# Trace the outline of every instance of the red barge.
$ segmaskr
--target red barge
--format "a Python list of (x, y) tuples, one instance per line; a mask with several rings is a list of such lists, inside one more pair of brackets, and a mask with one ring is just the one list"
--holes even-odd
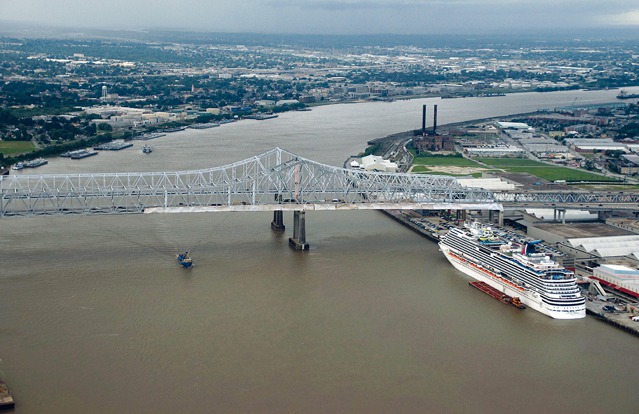
[(520, 309), (525, 309), (525, 306), (518, 297), (512, 297), (494, 288), (486, 283), (482, 281), (470, 281), (469, 284), (503, 303), (512, 305)]

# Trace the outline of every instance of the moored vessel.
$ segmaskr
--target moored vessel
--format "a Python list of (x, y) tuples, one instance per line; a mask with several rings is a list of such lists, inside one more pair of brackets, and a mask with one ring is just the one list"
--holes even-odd
[(267, 114), (259, 113), (261, 114), (248, 115), (243, 118), (257, 120), (266, 120), (276, 118), (280, 115), (274, 114)]
[(453, 227), (440, 240), (439, 245), (441, 250), (454, 267), (477, 281), (484, 282), (505, 295), (518, 299), (516, 306), (527, 306), (551, 317), (559, 319), (573, 319), (582, 318), (586, 316), (585, 299), (581, 294), (574, 273), (564, 268), (552, 260), (547, 254), (536, 251), (541, 241), (528, 241), (518, 244), (503, 238), (478, 222), (465, 223), (464, 229)]
[(639, 93), (627, 93), (626, 91), (622, 90), (621, 90), (617, 96), (617, 99), (635, 99), (639, 98)]
[(15, 403), (10, 390), (4, 382), (0, 380), (0, 409), (11, 409), (15, 407)]
[(77, 150), (69, 151), (60, 154), (61, 157), (67, 157), (73, 159), (81, 159), (92, 156), (98, 154), (98, 152), (92, 149), (81, 149)]
[(185, 130), (188, 127), (184, 126), (180, 126), (176, 127), (171, 127), (162, 129), (162, 131), (168, 133), (173, 132), (177, 132)]
[(40, 166), (48, 164), (48, 160), (47, 160), (43, 158), (38, 158), (33, 160), (27, 161), (24, 163), (25, 168), (36, 168)]
[(194, 129), (206, 129), (220, 126), (220, 124), (216, 122), (212, 122), (214, 123), (198, 123), (190, 125), (189, 128)]
[(474, 287), (483, 292), (505, 304), (508, 304), (518, 308), (519, 309), (524, 309), (526, 308), (518, 297), (512, 297), (507, 295), (484, 282), (480, 281), (470, 281), (469, 284)]
[(37, 158), (37, 159), (26, 161), (16, 163), (12, 168), (14, 170), (21, 170), (25, 168), (35, 168), (48, 164), (48, 160), (47, 160), (43, 158)]
[(116, 140), (93, 147), (94, 150), (99, 150), (118, 151), (127, 148), (131, 147), (134, 145), (132, 143), (123, 141), (124, 140)]
[(135, 140), (148, 140), (157, 138), (162, 137), (167, 135), (163, 133), (146, 133), (141, 135), (133, 137), (132, 139)]

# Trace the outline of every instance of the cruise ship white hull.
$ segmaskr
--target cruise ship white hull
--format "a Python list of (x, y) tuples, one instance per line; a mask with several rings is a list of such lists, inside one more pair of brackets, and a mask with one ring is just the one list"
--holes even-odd
[(497, 277), (492, 275), (491, 272), (485, 269), (480, 265), (473, 262), (451, 252), (449, 247), (440, 243), (440, 249), (451, 264), (458, 270), (476, 280), (484, 282), (504, 293), (512, 297), (519, 297), (526, 306), (551, 317), (557, 319), (577, 319), (586, 317), (585, 306), (570, 306), (552, 307), (542, 302), (541, 298), (537, 292), (511, 286)]

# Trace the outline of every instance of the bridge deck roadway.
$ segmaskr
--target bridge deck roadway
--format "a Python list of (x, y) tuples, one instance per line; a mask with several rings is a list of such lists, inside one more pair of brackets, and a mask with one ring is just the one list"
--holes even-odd
[(305, 204), (286, 204), (254, 205), (245, 205), (189, 207), (155, 207), (145, 208), (143, 212), (146, 214), (161, 213), (185, 213), (208, 212), (262, 212), (285, 211), (342, 211), (365, 210), (442, 210), (450, 209), (455, 210), (477, 209), (486, 210), (502, 210), (501, 204), (493, 203), (477, 204), (449, 203), (444, 204), (430, 203), (309, 203)]

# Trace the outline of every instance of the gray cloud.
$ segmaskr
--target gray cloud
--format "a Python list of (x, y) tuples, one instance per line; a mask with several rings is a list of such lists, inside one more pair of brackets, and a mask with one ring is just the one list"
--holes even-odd
[(608, 0), (603, 10), (601, 0), (322, 0), (108, 0), (0, 0), (0, 19), (65, 26), (141, 29), (158, 27), (214, 31), (345, 34), (366, 33), (393, 33), (408, 34), (431, 33), (465, 33), (504, 32), (522, 30), (541, 32), (567, 28), (603, 28), (618, 25), (638, 25), (636, 8), (628, 5), (628, 0)]
[[(442, 3), (442, 0), (407, 0), (389, 1), (379, 0), (375, 1), (355, 0), (308, 0), (304, 1), (286, 0), (271, 0), (267, 3), (272, 7), (281, 8), (294, 8), (312, 10), (322, 9), (327, 10), (358, 10), (367, 9), (371, 10), (384, 9), (395, 9), (411, 7), (421, 7), (430, 3)], [(452, 0), (448, 3), (452, 3), (465, 0)]]

